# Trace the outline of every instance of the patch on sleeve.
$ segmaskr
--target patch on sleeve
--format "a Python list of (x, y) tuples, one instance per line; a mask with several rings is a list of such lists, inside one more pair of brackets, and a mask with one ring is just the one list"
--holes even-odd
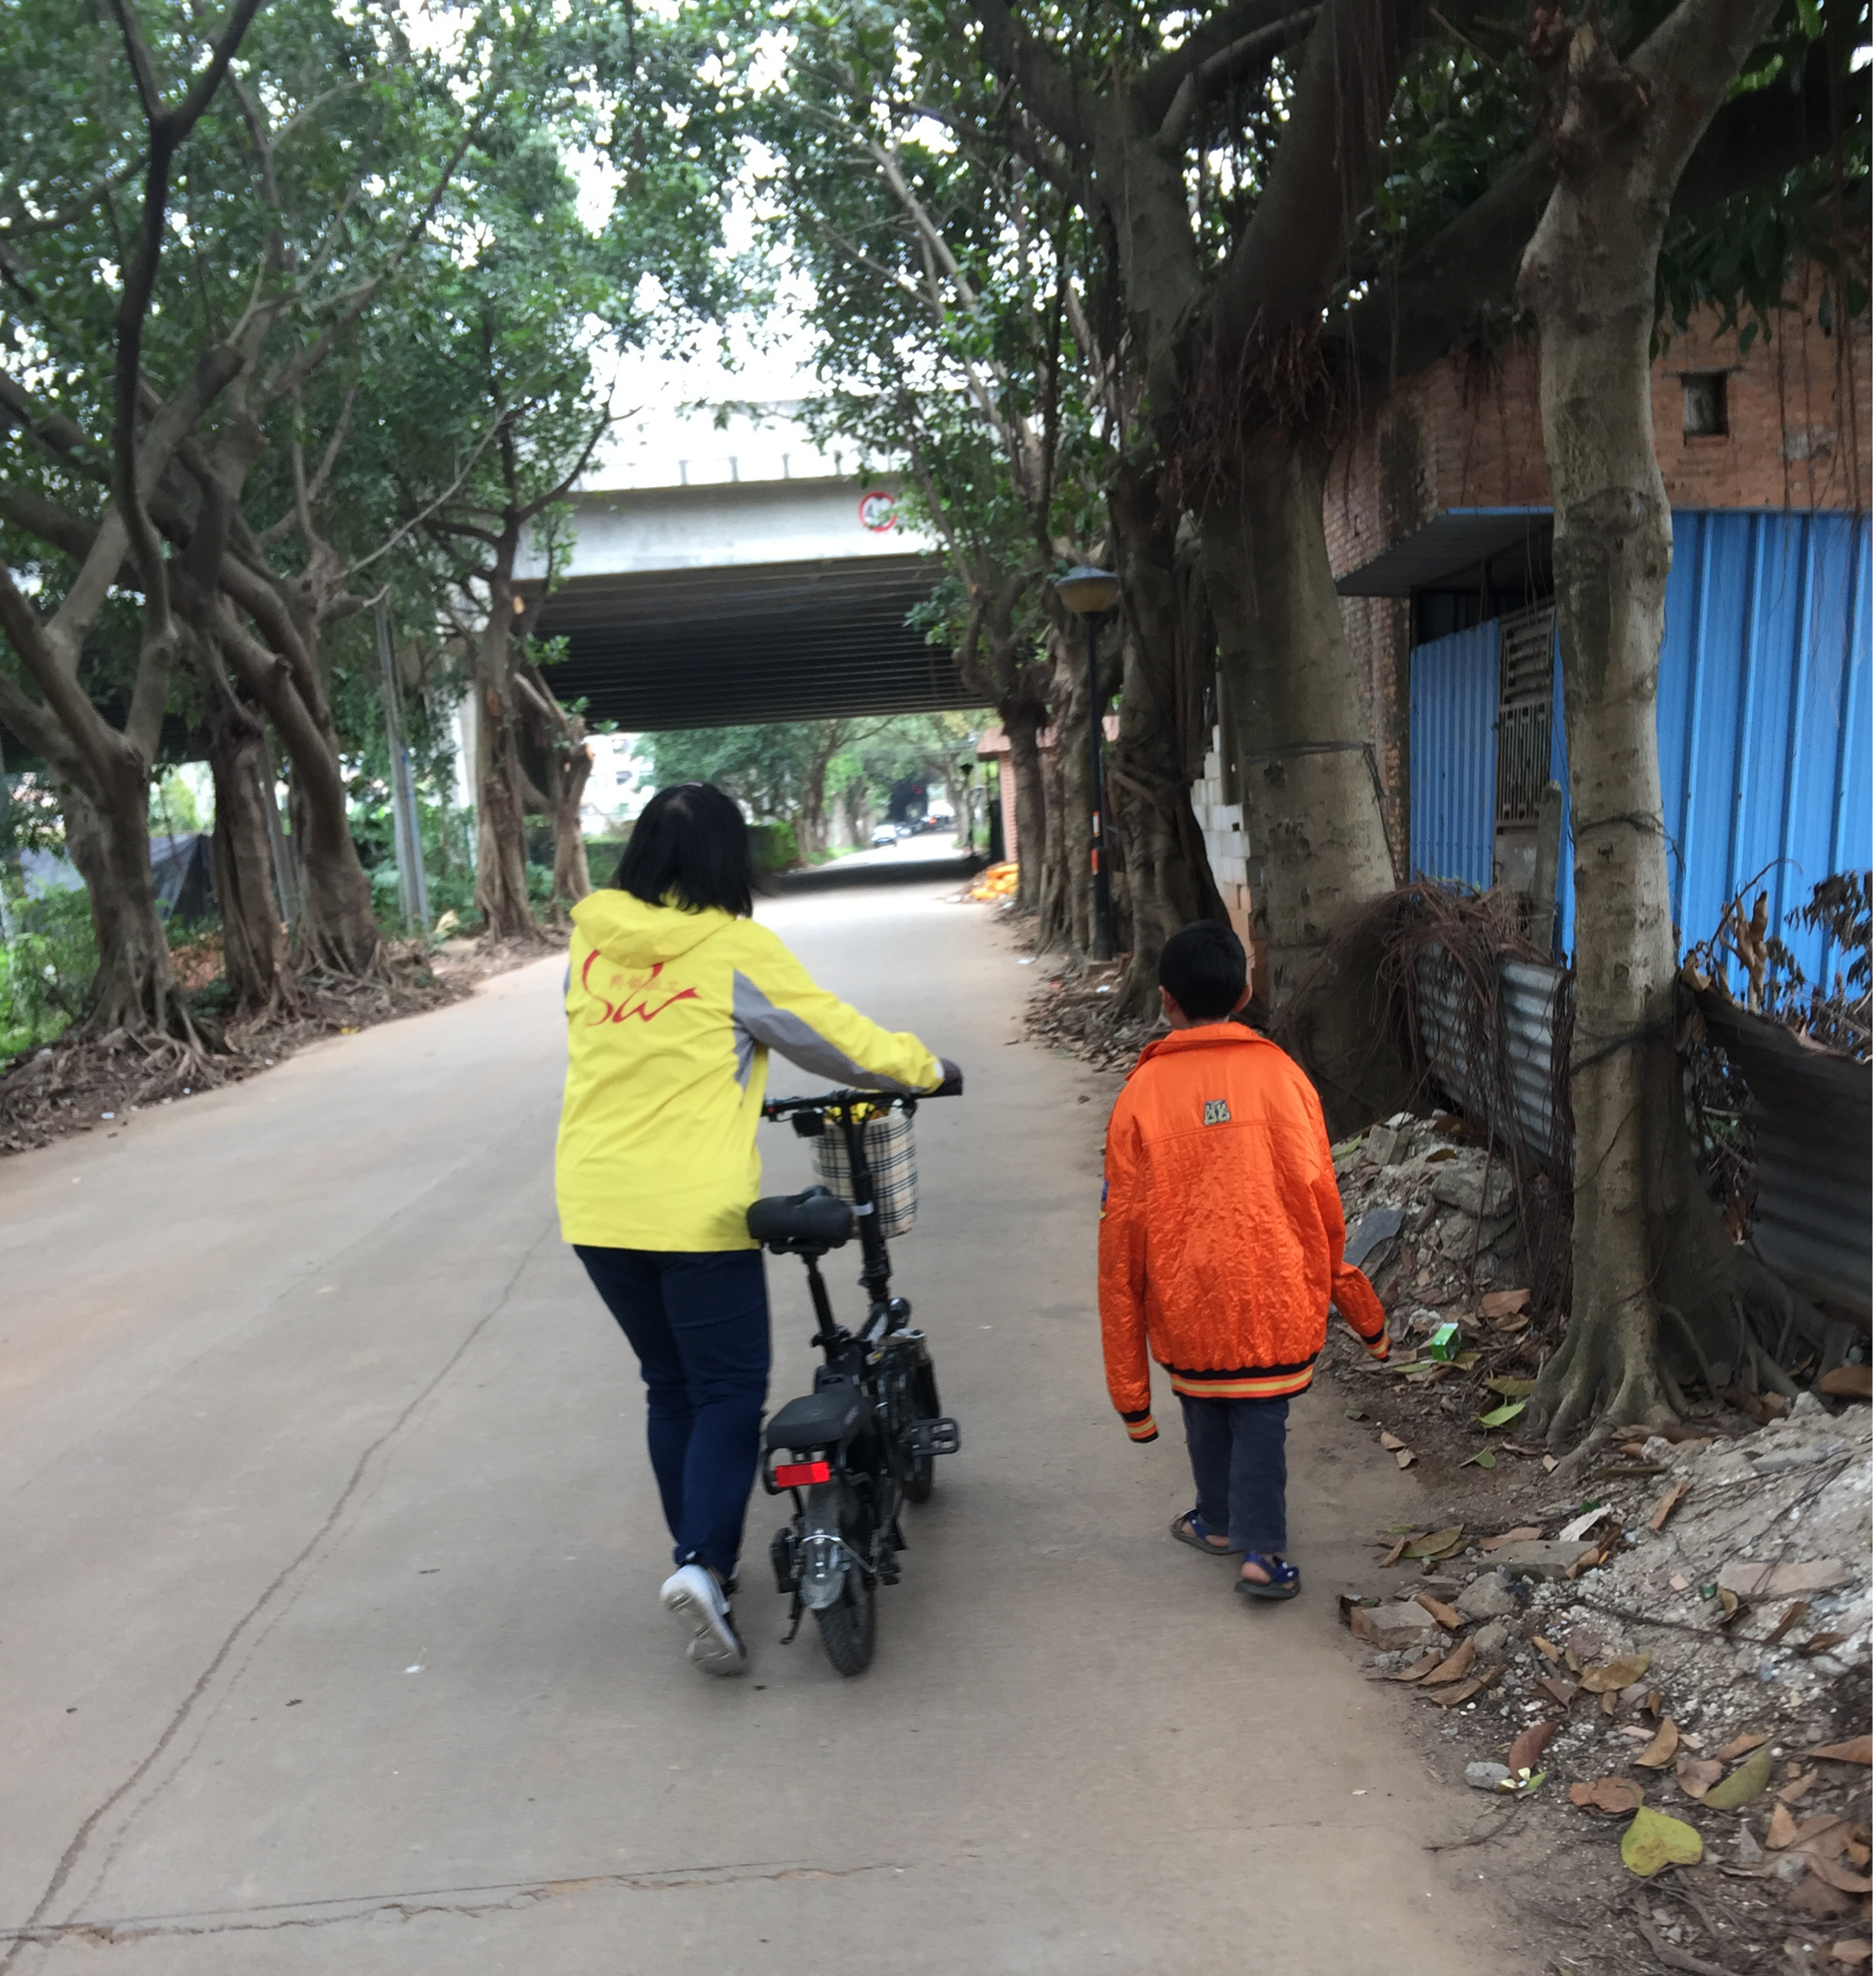
[(1231, 1115), (1227, 1102), (1222, 1099), (1205, 1101), (1203, 1108), (1202, 1124), (1208, 1126), (1230, 1122)]

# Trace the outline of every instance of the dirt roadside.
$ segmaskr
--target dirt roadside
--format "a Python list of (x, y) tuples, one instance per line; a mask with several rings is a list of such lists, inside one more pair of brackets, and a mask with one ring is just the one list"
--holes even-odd
[[(414, 947), (395, 950), (383, 980), (349, 983), (317, 976), (301, 985), (296, 1006), (227, 1027), (219, 1048), (206, 1052), (57, 1041), (0, 1067), (0, 1158), (31, 1151), (85, 1132), (116, 1137), (143, 1112), (262, 1074), (312, 1042), (435, 1009), (473, 992), (481, 982), (542, 957), (549, 947), (534, 943), (459, 940), (426, 953)], [(186, 954), (179, 957), (185, 986), (200, 987), (207, 981), (188, 976)]]

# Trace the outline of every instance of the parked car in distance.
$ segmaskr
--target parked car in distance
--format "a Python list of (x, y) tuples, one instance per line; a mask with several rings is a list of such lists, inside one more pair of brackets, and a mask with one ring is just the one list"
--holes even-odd
[(875, 827), (871, 835), (871, 844), (875, 848), (895, 845), (898, 841), (901, 833), (896, 827), (889, 823), (882, 823)]

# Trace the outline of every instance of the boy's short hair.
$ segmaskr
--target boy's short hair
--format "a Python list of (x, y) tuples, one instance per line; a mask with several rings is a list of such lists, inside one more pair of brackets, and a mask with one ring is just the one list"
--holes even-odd
[(1231, 1015), (1245, 992), (1247, 983), (1245, 951), (1236, 934), (1228, 926), (1209, 920), (1192, 923), (1172, 936), (1163, 947), (1159, 965), (1159, 981), (1188, 1018), (1198, 1022), (1223, 1020)]

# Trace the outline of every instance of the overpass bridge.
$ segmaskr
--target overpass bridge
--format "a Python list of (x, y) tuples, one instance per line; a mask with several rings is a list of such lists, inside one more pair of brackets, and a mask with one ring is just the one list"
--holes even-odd
[[(974, 706), (946, 652), (906, 624), (908, 614), (929, 596), (941, 568), (925, 545), (896, 525), (893, 482), (836, 476), (583, 492), (575, 499), (569, 561), (537, 623), (539, 637), (566, 638), (569, 654), (551, 676), (559, 697), (585, 700), (589, 718), (612, 720), (631, 732)], [(537, 586), (547, 572), (538, 545), (519, 574)]]

